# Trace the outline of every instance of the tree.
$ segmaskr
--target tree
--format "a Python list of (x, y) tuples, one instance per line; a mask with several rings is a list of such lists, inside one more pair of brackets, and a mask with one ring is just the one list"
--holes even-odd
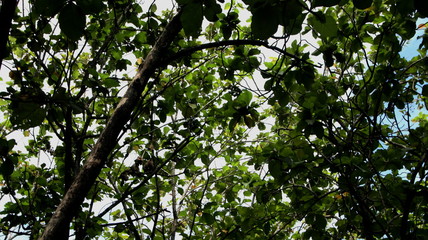
[[(310, 1), (258, 1), (177, 0), (171, 8), (160, 13), (155, 1), (148, 6), (132, 0), (115, 1), (87, 0), (71, 1), (35, 0), (20, 4), (12, 22), (3, 69), (8, 68), (7, 88), (1, 90), (1, 109), (4, 116), (0, 142), (2, 198), (9, 197), (1, 212), (0, 228), (5, 236), (26, 235), (31, 239), (97, 239), (166, 239), (282, 239), (401, 238), (422, 239), (427, 233), (427, 121), (426, 116), (428, 88), (426, 83), (428, 38), (424, 25), (416, 26), (416, 20), (428, 16), (426, 7), (420, 0)], [(407, 59), (399, 55), (405, 45), (417, 32), (425, 31), (416, 57)], [(17, 133), (23, 133), (23, 143), (13, 140)], [(245, 15), (252, 17), (247, 25)]]

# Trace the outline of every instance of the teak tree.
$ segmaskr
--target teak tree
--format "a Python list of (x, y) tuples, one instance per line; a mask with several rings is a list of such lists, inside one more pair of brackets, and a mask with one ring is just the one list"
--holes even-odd
[[(428, 233), (428, 198), (427, 177), (428, 131), (427, 110), (428, 32), (425, 24), (417, 25), (417, 21), (428, 16), (428, 9), (422, 0), (180, 0), (168, 3), (170, 10), (157, 10), (165, 1), (147, 3), (131, 0), (42, 0), (16, 1), (4, 0), (1, 6), (0, 49), (3, 72), (0, 92), (1, 126), (0, 132), (1, 230), (5, 238), (23, 235), (33, 239), (266, 239), (423, 239)], [(422, 40), (413, 58), (402, 57), (402, 50), (418, 31)]]

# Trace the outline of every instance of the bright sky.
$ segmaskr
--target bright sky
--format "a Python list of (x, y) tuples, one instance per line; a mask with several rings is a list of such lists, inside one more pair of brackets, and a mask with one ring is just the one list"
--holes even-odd
[[(401, 54), (401, 55), (407, 59), (410, 59), (418, 54), (417, 50), (419, 46), (422, 41), (422, 39), (417, 39), (417, 37), (423, 35), (425, 28), (421, 29), (416, 30), (416, 34), (413, 39), (412, 38), (409, 42), (404, 48)], [(418, 26), (420, 24), (427, 23), (428, 21), (428, 19), (424, 18), (426, 19), (419, 19), (417, 22), (416, 26)]]

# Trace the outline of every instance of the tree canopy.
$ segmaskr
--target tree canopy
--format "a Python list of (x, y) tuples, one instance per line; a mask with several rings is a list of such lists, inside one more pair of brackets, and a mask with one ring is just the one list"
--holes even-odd
[[(96, 0), (3, 0), (1, 4), (0, 53), (2, 78), (0, 84), (0, 230), (6, 238), (22, 236), (32, 239), (248, 239), (422, 239), (428, 235), (428, 175), (427, 67), (428, 30), (426, 24), (416, 24), (428, 16), (428, 6), (421, 0), (180, 0), (173, 1)], [(403, 48), (414, 38), (421, 39), (417, 51), (411, 58), (402, 56)]]

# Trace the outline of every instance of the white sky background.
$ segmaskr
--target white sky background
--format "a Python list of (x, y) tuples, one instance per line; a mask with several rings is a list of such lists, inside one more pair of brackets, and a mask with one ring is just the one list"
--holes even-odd
[[(409, 59), (410, 59), (418, 54), (417, 50), (421, 40), (416, 40), (416, 35), (405, 47), (401, 55)], [(8, 75), (10, 70), (4, 65), (11, 66), (7, 61), (3, 61), (3, 65), (0, 71), (0, 92), (6, 91), (7, 86), (6, 82), (11, 81)], [(28, 140), (21, 131), (15, 131), (14, 133), (9, 135), (7, 139), (15, 139), (18, 145), (15, 150), (25, 151), (25, 144)], [(173, 6), (174, 1), (170, 0), (166, 1), (162, 0), (160, 1), (156, 1), (158, 10), (162, 10), (169, 9)], [(3, 210), (4, 203), (13, 200), (8, 198), (4, 198), (0, 200), (0, 211)], [(142, 5), (144, 10), (148, 8), (153, 1), (142, 1)], [(241, 24), (250, 24), (244, 21), (250, 17), (249, 12), (243, 14), (243, 19)], [(322, 63), (322, 56), (312, 56), (315, 63)], [(93, 211), (96, 213), (101, 212), (104, 205), (100, 205)], [(277, 56), (268, 51), (264, 51), (263, 53), (266, 57), (273, 56)], [(316, 45), (311, 35), (305, 39), (312, 44)], [(260, 76), (260, 79), (256, 79), (259, 86), (263, 86), (262, 82), (265, 82)], [(0, 122), (3, 122), (5, 120), (3, 115), (0, 111)], [(132, 163), (136, 156), (130, 156), (128, 160)], [(54, 139), (52, 144), (54, 148), (57, 145), (58, 141)], [(419, 35), (423, 34), (423, 30), (418, 30), (416, 34)], [(253, 128), (251, 135), (257, 135), (257, 132)], [(131, 73), (136, 70), (132, 70), (127, 72), (130, 76), (134, 75)], [(291, 38), (289, 43), (291, 43), (293, 39), (298, 39), (298, 36)], [(419, 20), (418, 24), (426, 22), (427, 21)], [(24, 5), (28, 6), (28, 4), (25, 4), (26, 1), (24, 1)], [(26, 239), (24, 238), (15, 238), (18, 239)], [(135, 62), (135, 60), (131, 60), (131, 62)], [(51, 162), (48, 158), (47, 162)], [(417, 114), (416, 112), (411, 114)], [(21, 4), (18, 6), (22, 6)], [(2, 236), (0, 233), (0, 237)]]

